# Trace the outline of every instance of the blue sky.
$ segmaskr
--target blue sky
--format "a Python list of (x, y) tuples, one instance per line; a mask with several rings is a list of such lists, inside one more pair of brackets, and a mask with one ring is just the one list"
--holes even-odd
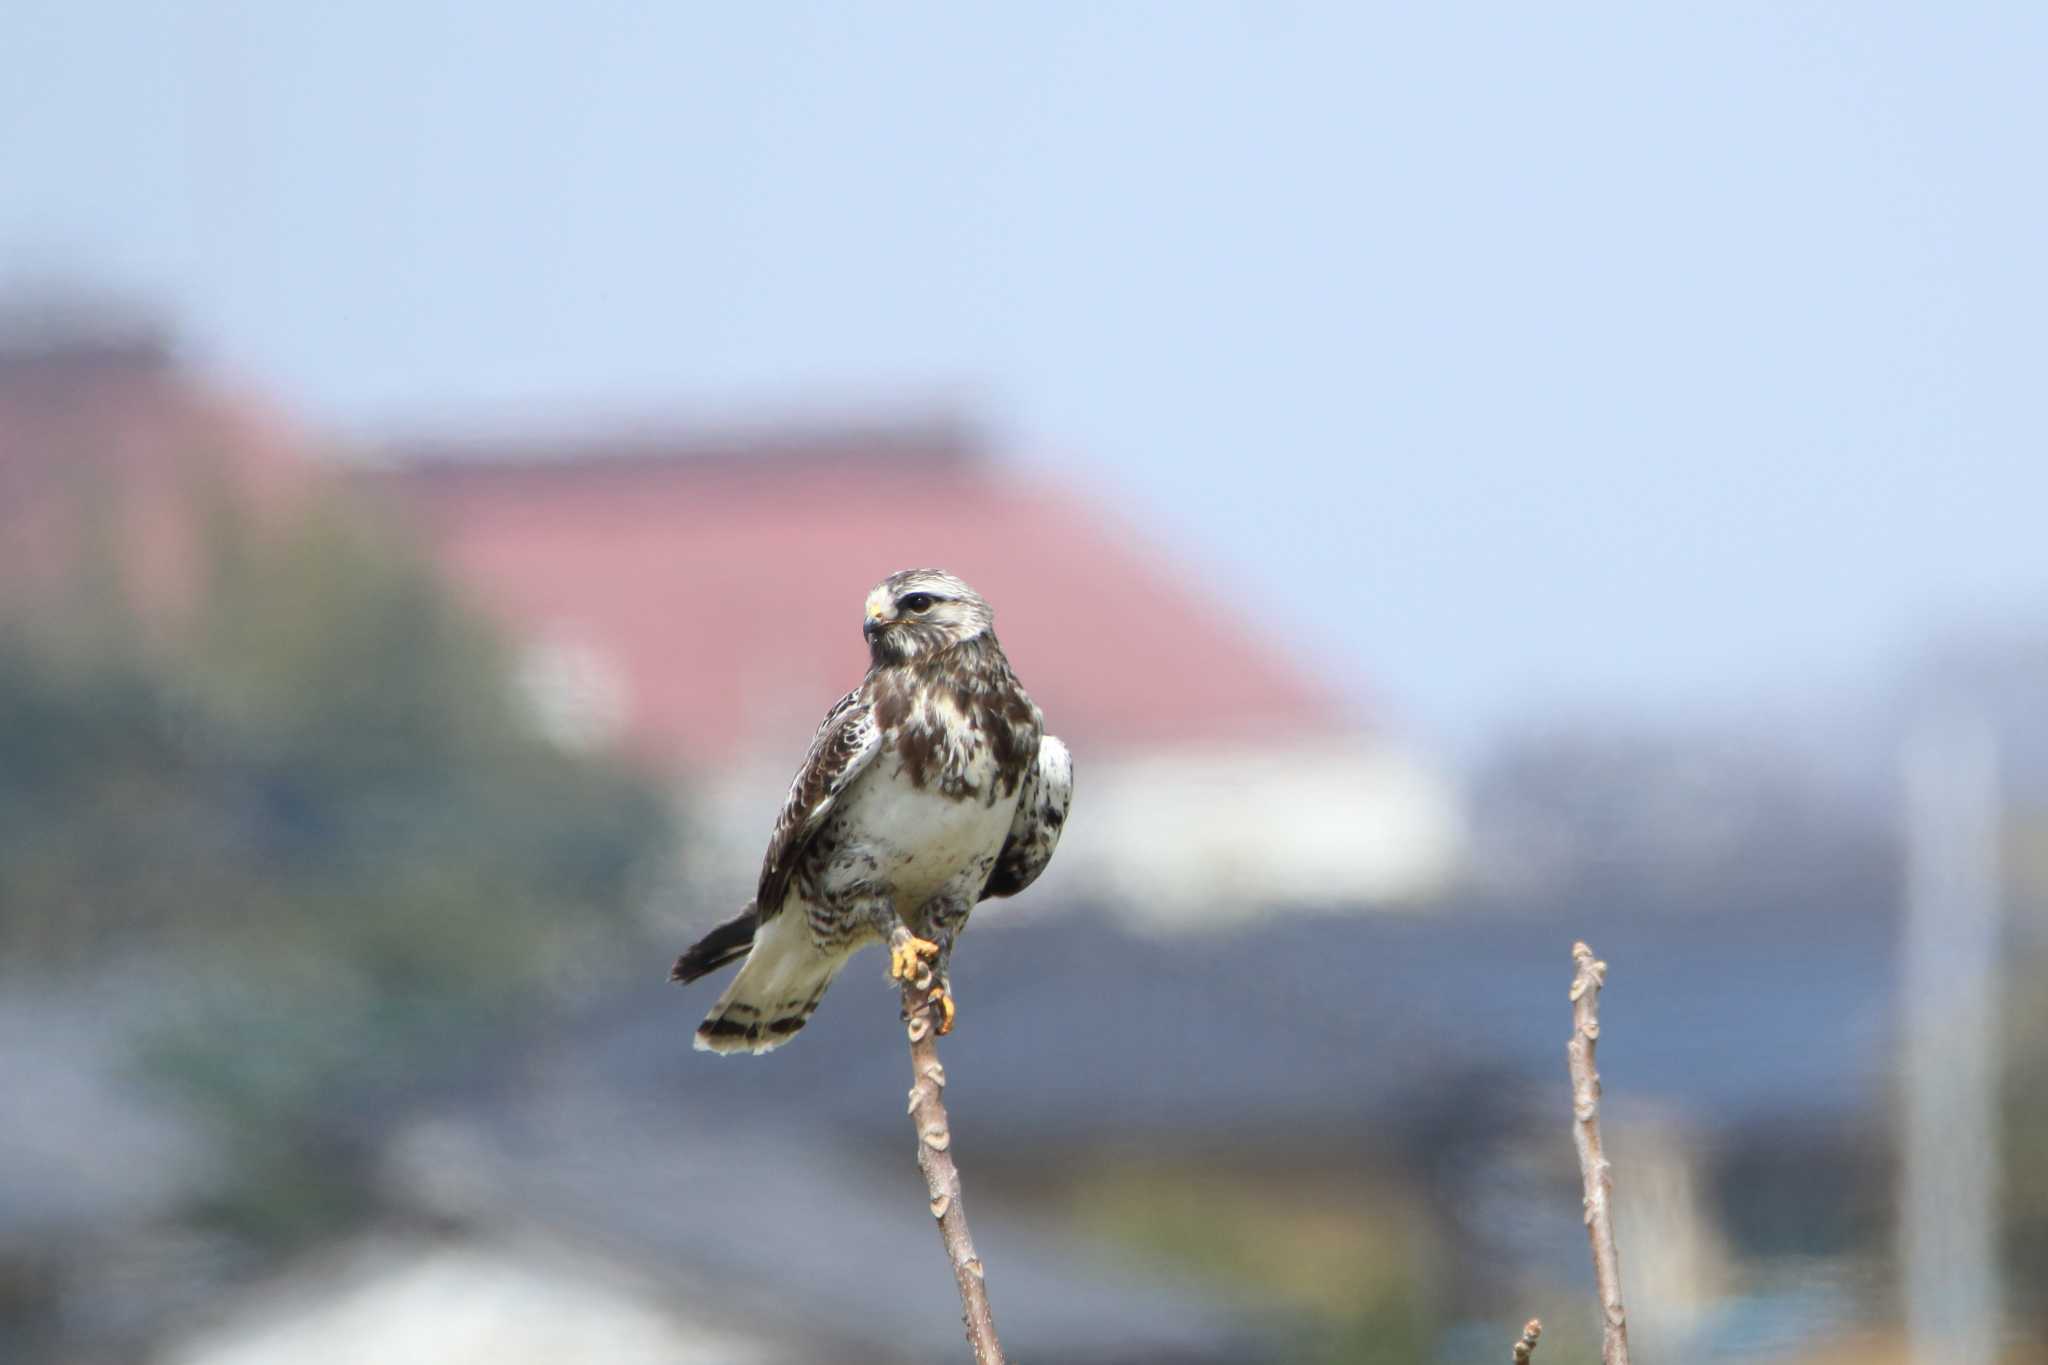
[(2036, 5), (587, 4), (129, 4), (12, 0), (0, 13), (0, 251), (9, 274), (96, 276), (169, 302), (212, 365), (347, 433), (545, 413), (771, 413), (786, 405), (958, 399), (981, 406), (1016, 459), (1066, 471), (1196, 565), (1225, 601), (1427, 735), (1456, 744), (1554, 705), (1672, 714), (1877, 685), (1913, 634), (1959, 613), (2030, 611), (2048, 596), (2048, 343), (2047, 8)]

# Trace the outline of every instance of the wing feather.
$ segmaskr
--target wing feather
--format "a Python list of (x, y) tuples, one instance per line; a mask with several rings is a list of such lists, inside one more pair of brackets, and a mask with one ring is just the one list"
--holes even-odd
[(1067, 817), (1072, 795), (1072, 762), (1067, 746), (1054, 736), (1043, 736), (1035, 762), (1026, 776), (1008, 836), (982, 893), (981, 899), (1012, 896), (1028, 887), (1043, 871), (1053, 856)]
[(762, 923), (781, 912), (792, 877), (807, 846), (833, 808), (838, 798), (869, 764), (882, 745), (871, 705), (858, 689), (846, 695), (827, 713), (795, 778), (777, 820), (763, 863), (756, 900)]

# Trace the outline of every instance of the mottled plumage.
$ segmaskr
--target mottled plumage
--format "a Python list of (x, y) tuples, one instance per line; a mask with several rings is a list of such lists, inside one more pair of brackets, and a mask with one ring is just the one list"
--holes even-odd
[(722, 1052), (771, 1050), (803, 1027), (839, 968), (861, 945), (893, 937), (892, 974), (906, 973), (905, 952), (937, 958), (932, 1003), (944, 1032), (953, 1017), (945, 970), (955, 940), (976, 902), (1020, 892), (1042, 872), (1057, 845), (1071, 798), (1071, 760), (1063, 743), (1043, 733), (1042, 715), (1017, 681), (992, 630), (992, 610), (971, 588), (949, 574), (927, 568), (893, 574), (869, 594), (864, 628), (872, 663), (862, 683), (827, 712), (778, 816), (751, 906), (715, 929), (677, 960), (673, 979), (689, 982), (744, 955), (746, 963), (697, 1031), (697, 1047)]

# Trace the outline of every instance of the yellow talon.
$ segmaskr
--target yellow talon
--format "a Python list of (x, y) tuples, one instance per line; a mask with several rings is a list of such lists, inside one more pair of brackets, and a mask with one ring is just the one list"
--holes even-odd
[(938, 945), (904, 932), (901, 937), (892, 940), (890, 947), (891, 958), (890, 975), (892, 979), (903, 981), (914, 980), (926, 972), (921, 959), (938, 957), (940, 950)]
[(937, 1007), (940, 1014), (936, 1030), (938, 1036), (944, 1036), (950, 1033), (954, 1025), (956, 1008), (948, 989), (940, 987), (933, 990), (927, 1004)]

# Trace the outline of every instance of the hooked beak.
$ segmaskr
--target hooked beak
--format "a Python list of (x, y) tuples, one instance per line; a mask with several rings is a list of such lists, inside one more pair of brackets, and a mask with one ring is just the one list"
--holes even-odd
[(877, 615), (870, 615), (865, 618), (862, 630), (864, 638), (871, 643), (875, 640), (888, 623), (881, 617)]

